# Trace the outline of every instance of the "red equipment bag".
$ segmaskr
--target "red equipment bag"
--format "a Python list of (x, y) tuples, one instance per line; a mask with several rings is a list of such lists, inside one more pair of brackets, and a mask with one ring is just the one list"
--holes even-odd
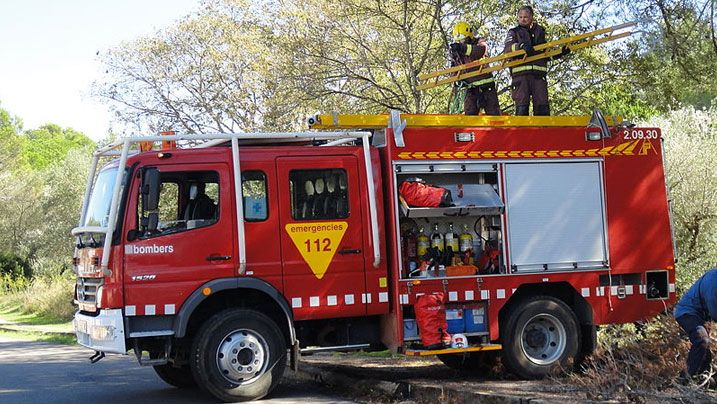
[(444, 302), (444, 294), (441, 292), (434, 292), (434, 293), (420, 296), (415, 303), (414, 309), (422, 343), (426, 349), (441, 349), (446, 347), (451, 342), (451, 337), (447, 332), (447, 323)]
[(401, 183), (399, 189), (400, 194), (409, 206), (418, 207), (438, 207), (453, 206), (451, 192), (444, 188), (427, 185), (419, 180), (415, 181), (408, 180)]

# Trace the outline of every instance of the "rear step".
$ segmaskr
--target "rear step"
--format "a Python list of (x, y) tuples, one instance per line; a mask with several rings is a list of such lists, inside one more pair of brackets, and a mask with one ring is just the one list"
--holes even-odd
[(502, 349), (502, 344), (486, 344), (479, 346), (474, 346), (463, 348), (450, 348), (435, 350), (407, 350), (403, 353), (407, 356), (431, 356), (445, 354), (452, 354), (468, 352), (493, 351)]

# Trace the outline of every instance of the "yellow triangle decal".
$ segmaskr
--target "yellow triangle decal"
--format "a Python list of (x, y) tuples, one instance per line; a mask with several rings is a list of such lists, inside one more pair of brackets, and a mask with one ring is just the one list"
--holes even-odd
[(325, 274), (327, 269), (340, 245), (342, 239), (348, 227), (348, 222), (314, 222), (310, 223), (291, 223), (286, 225), (285, 229), (306, 263), (308, 264), (317, 279), (322, 279)]

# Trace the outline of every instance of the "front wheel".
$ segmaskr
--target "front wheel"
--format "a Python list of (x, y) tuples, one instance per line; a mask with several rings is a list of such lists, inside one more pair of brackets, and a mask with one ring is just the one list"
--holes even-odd
[(254, 310), (238, 309), (229, 309), (215, 315), (202, 326), (195, 338), (191, 355), (191, 369), (197, 384), (215, 397), (226, 402), (246, 401), (259, 399), (270, 393), (276, 386), (282, 377), (286, 364), (286, 346), (282, 335), (276, 324), (267, 316)]
[(165, 382), (173, 386), (180, 388), (190, 388), (195, 386), (195, 384), (190, 368), (186, 365), (179, 367), (175, 367), (171, 364), (154, 366), (153, 367), (158, 376)]
[(567, 368), (576, 358), (580, 344), (580, 332), (575, 314), (566, 304), (555, 298), (544, 296), (539, 296), (521, 302), (507, 313), (505, 327), (501, 326), (501, 339), (503, 343), (502, 361), (508, 370), (524, 378), (532, 379), (544, 377), (556, 368)]

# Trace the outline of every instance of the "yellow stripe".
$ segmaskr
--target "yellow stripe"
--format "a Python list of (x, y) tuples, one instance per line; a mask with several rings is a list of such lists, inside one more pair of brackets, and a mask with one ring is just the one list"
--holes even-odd
[(472, 45), (468, 44), (466, 46), (466, 50), (465, 55), (469, 57), (472, 52)]
[(506, 151), (497, 151), (445, 152), (434, 151), (428, 152), (404, 152), (398, 153), (398, 159), (462, 159), (466, 158), (477, 159), (502, 158), (534, 158), (557, 157), (583, 157), (614, 156), (635, 155), (631, 152), (638, 144), (640, 140), (621, 143), (615, 146), (607, 146), (603, 148), (568, 150), (540, 150), (534, 151), (530, 150), (520, 151), (516, 150)]

